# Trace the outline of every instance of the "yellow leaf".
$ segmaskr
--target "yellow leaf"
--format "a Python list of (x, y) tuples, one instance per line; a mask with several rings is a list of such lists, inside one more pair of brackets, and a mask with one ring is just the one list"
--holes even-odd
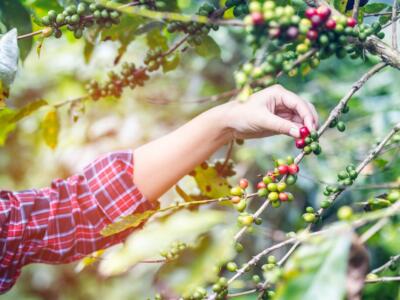
[(81, 260), (80, 261), (75, 268), (75, 272), (79, 273), (80, 272), (85, 268), (93, 264), (99, 260), (103, 254), (104, 252), (104, 250), (99, 250), (92, 253), (92, 254), (86, 257), (85, 257)]
[(47, 105), (47, 103), (45, 100), (41, 99), (36, 101), (35, 101), (28, 104), (23, 107), (18, 111), (17, 112), (13, 120), (13, 121), (17, 122), (25, 117), (29, 115), (33, 112), (37, 110), (41, 107)]
[(152, 210), (148, 210), (142, 213), (137, 213), (123, 217), (120, 221), (115, 222), (107, 226), (101, 230), (101, 234), (104, 236), (108, 236), (116, 234), (125, 230), (129, 228), (133, 228), (138, 226), (140, 225), (151, 217), (156, 211)]
[(200, 190), (202, 195), (211, 198), (218, 198), (228, 196), (230, 191), (229, 185), (227, 179), (219, 175), (214, 165), (203, 164), (195, 168), (194, 173), (194, 177), (197, 184)]
[(58, 137), (60, 125), (58, 115), (56, 109), (52, 110), (47, 113), (42, 121), (42, 131), (45, 142), (50, 148), (54, 149), (57, 145), (58, 141)]

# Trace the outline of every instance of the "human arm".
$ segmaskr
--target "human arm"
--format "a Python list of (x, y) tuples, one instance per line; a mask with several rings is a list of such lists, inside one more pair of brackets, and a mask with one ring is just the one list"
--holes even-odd
[(223, 145), (235, 138), (256, 138), (265, 137), (277, 134), (285, 134), (297, 138), (299, 134), (298, 129), (304, 125), (311, 129), (316, 129), (318, 122), (318, 117), (313, 106), (295, 94), (277, 85), (253, 94), (246, 102), (231, 101), (206, 111), (186, 124), (167, 135), (142, 146), (135, 150), (136, 171), (134, 177), (134, 181), (143, 194), (153, 202), (181, 178), (210, 156), (214, 152)]

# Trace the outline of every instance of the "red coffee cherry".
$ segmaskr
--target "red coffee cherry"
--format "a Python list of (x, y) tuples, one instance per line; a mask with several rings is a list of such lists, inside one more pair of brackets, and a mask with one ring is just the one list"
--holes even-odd
[(312, 30), (312, 29), (308, 31), (306, 35), (308, 39), (312, 40), (316, 40), (318, 37), (318, 32), (316, 30)]
[(305, 138), (309, 136), (310, 134), (310, 133), (309, 129), (305, 126), (304, 126), (300, 128), (299, 131), (301, 138)]
[(263, 15), (259, 12), (253, 12), (251, 15), (252, 21), (254, 25), (262, 25), (264, 22)]
[(288, 201), (288, 194), (282, 192), (280, 193), (279, 194), (279, 200), (284, 202), (287, 201)]
[(298, 138), (300, 139), (296, 139), (295, 144), (298, 149), (302, 149), (304, 148), (306, 144), (304, 139), (302, 138)]
[(288, 171), (288, 166), (286, 165), (280, 165), (279, 167), (278, 165), (278, 170), (279, 174), (283, 175), (287, 174), (289, 170)]
[(313, 28), (316, 28), (320, 26), (322, 22), (322, 20), (320, 16), (318, 15), (314, 15), (310, 18)]
[(331, 19), (328, 19), (325, 24), (326, 28), (330, 30), (334, 30), (336, 28), (336, 24), (335, 20)]
[(317, 14), (317, 10), (314, 8), (308, 7), (310, 8), (307, 8), (305, 12), (305, 16), (310, 19), (311, 19), (311, 17)]
[(329, 17), (331, 13), (331, 9), (328, 7), (324, 6), (320, 6), (319, 8), (318, 6), (316, 13), (317, 11), (317, 13), (321, 18), (321, 19), (325, 20)]
[(247, 179), (243, 178), (244, 179), (240, 179), (239, 184), (239, 185), (242, 189), (246, 189), (248, 187), (249, 183)]
[(297, 164), (292, 164), (288, 166), (288, 172), (293, 175), (299, 172), (299, 168)]
[(347, 26), (352, 27), (353, 27), (357, 24), (357, 20), (353, 18), (351, 18), (351, 17), (347, 19)]
[(261, 181), (257, 183), (257, 189), (259, 189), (266, 188), (266, 184), (262, 181)]

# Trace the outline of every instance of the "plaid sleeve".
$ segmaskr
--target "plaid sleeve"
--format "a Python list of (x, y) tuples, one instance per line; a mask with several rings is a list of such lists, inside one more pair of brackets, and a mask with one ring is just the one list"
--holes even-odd
[(151, 203), (142, 195), (133, 182), (133, 154), (130, 150), (125, 152), (113, 152), (98, 159), (84, 169), (82, 174), (75, 175), (65, 180), (58, 179), (53, 181), (51, 187), (38, 190), (30, 190), (19, 192), (0, 191), (0, 293), (7, 291), (12, 287), (19, 275), (23, 266), (30, 263), (46, 263), (57, 264), (75, 261), (97, 250), (103, 249), (122, 241), (131, 233), (131, 229), (109, 237), (101, 236), (100, 231), (107, 225), (115, 221), (122, 216), (155, 208)]

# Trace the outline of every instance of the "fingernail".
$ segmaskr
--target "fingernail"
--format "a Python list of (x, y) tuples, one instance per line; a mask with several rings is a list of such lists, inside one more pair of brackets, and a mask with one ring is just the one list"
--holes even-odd
[(301, 137), (300, 136), (299, 129), (296, 127), (291, 127), (289, 131), (289, 134), (294, 137), (297, 138)]

